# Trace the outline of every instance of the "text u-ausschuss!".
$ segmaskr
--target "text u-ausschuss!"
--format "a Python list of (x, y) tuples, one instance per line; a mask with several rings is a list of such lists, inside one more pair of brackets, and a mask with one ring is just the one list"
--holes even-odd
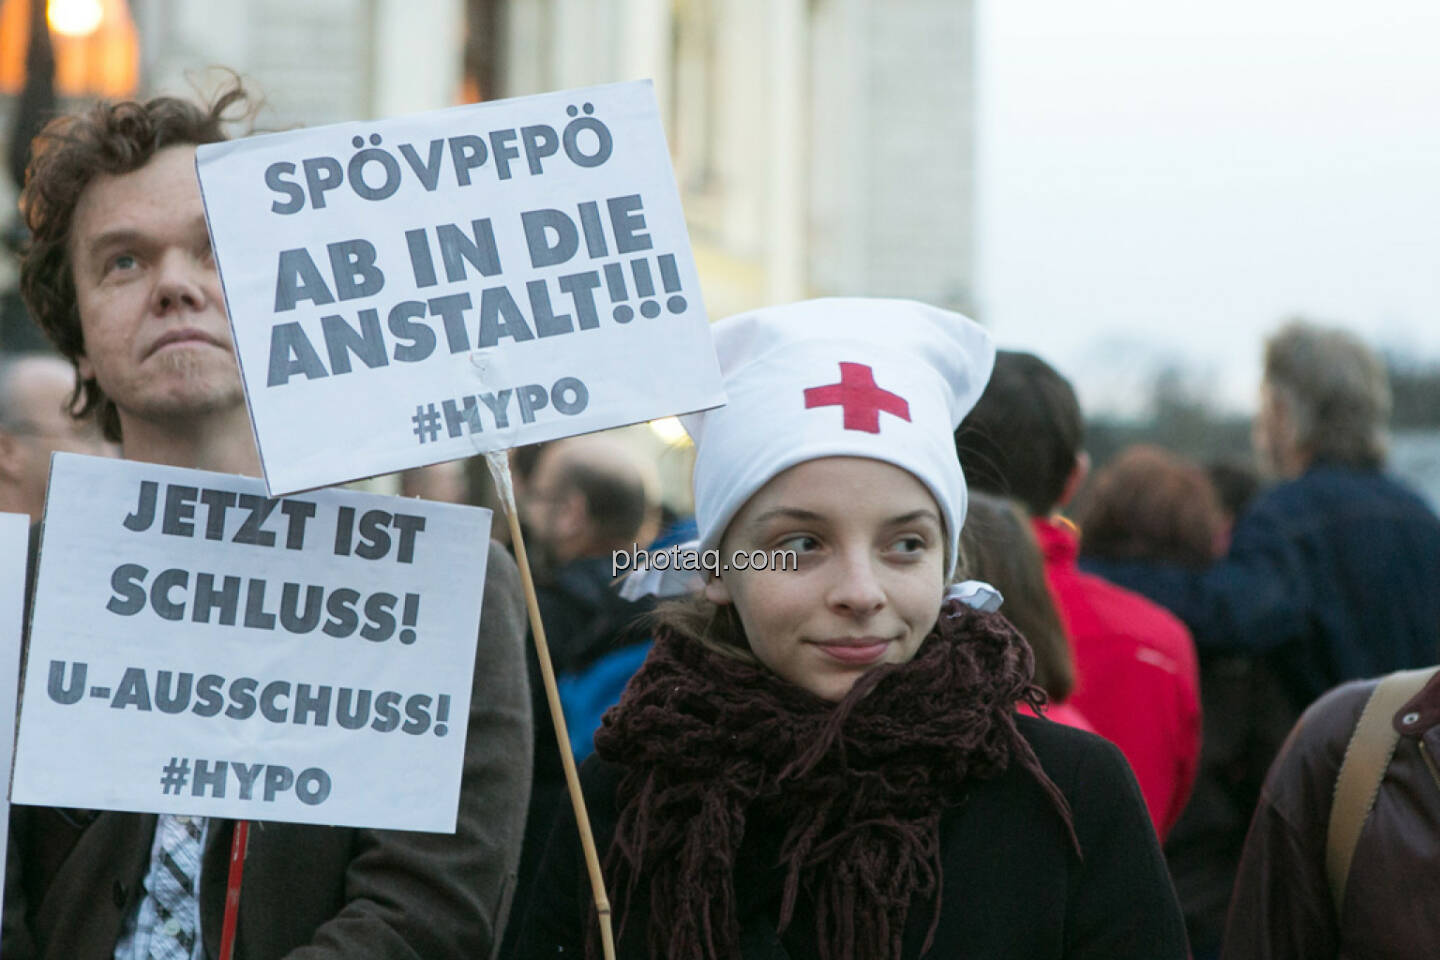
[(452, 697), (448, 694), (414, 693), (279, 679), (265, 680), (252, 676), (226, 677), (219, 674), (129, 666), (110, 683), (95, 675), (86, 661), (50, 661), (46, 691), (51, 701), (69, 707), (89, 700), (98, 700), (113, 710), (175, 715), (185, 713), (199, 717), (265, 721), (271, 724), (327, 727), (333, 723), (344, 730), (371, 730), (378, 733), (398, 732), (415, 736), (430, 732), (439, 738), (448, 735)]

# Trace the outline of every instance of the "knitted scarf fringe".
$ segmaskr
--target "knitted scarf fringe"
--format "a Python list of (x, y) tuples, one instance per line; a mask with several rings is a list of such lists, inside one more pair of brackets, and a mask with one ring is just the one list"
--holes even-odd
[(625, 767), (617, 797), (620, 813), (605, 865), (622, 940), (632, 909), (648, 889), (648, 946), (653, 957), (728, 958), (737, 956), (740, 925), (734, 884), (737, 858), (752, 813), (784, 828), (776, 865), (784, 877), (777, 928), (787, 930), (802, 900), (813, 906), (815, 940), (821, 960), (898, 959), (911, 904), (931, 905), (924, 950), (934, 942), (943, 882), (938, 826), (944, 810), (959, 800), (968, 781), (996, 776), (1014, 761), (1036, 778), (1063, 820), (1079, 856), (1069, 805), (1016, 727), (1014, 705), (1023, 700), (1041, 708), (1045, 694), (1033, 684), (1032, 651), (1003, 617), (951, 603), (912, 662), (878, 667), (862, 676), (841, 703), (829, 703), (759, 667), (713, 653), (692, 639), (662, 634), (617, 706), (607, 713), (595, 740), (598, 755)]

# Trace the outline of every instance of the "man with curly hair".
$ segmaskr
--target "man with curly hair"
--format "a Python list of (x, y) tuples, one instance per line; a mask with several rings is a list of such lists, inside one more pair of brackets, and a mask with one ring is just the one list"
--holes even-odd
[[(260, 472), (195, 170), (196, 145), (224, 140), (227, 120), (248, 108), (247, 93), (236, 83), (205, 108), (176, 98), (100, 104), (79, 115), (57, 119), (38, 137), (21, 205), (34, 239), (22, 266), (22, 289), (30, 310), (76, 372), (76, 415), (93, 416), (129, 459), (250, 475)], [(531, 729), (523, 659), (523, 606), (514, 562), (491, 544), (456, 835), (268, 823), (251, 830), (235, 951), (236, 960), (355, 958), (469, 958), (489, 955), (504, 926), (518, 855), (530, 777)], [(232, 823), (220, 820), (16, 806), (12, 812), (2, 945), (5, 959), (197, 960), (218, 955)]]

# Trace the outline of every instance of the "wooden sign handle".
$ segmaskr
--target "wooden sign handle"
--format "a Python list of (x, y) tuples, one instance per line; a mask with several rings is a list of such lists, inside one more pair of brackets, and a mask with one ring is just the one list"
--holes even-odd
[(615, 960), (611, 910), (581, 788), (560, 700), (527, 554), (517, 515), (507, 451), (502, 450), (486, 454), (508, 521), (511, 540), (525, 593), (533, 637), (569, 793), (583, 849), (600, 927), (604, 960)]

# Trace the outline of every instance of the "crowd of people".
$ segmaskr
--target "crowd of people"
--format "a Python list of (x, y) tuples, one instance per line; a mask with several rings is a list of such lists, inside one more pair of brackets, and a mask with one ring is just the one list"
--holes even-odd
[[(516, 483), (545, 625), (622, 957), (871, 958), (1420, 958), (1440, 939), (1440, 678), (1440, 518), (1384, 470), (1389, 391), (1374, 352), (1346, 332), (1297, 321), (1268, 339), (1255, 437), (1257, 468), (1199, 464), (1159, 447), (1133, 447), (1091, 473), (1082, 410), (1071, 384), (1039, 356), (996, 348), (984, 328), (956, 314), (905, 300), (825, 299), (760, 309), (712, 324), (729, 404), (684, 418), (695, 445), (693, 519), (661, 510), (653, 465), (609, 435), (572, 438), (516, 452)], [(206, 106), (171, 98), (103, 104), (53, 122), (37, 141), (21, 204), (31, 236), (21, 275), (26, 304), (60, 355), (0, 366), (0, 507), (40, 517), (47, 453), (64, 449), (256, 476), (260, 472), (193, 163), (196, 146), (221, 140), (245, 93), (236, 87)], [(528, 629), (518, 567), (500, 543), (490, 543), (455, 834), (267, 823), (251, 832), (234, 955), (242, 960), (602, 956), (600, 925)], [(232, 825), (221, 819), (12, 806), (0, 956), (195, 960), (217, 957)], [(696, 550), (794, 552), (797, 569), (725, 569), (658, 596), (620, 590), (612, 568), (616, 552), (693, 540)], [(819, 401), (814, 390), (861, 366), (870, 388)], [(438, 473), (415, 479), (416, 489), (464, 488)]]

